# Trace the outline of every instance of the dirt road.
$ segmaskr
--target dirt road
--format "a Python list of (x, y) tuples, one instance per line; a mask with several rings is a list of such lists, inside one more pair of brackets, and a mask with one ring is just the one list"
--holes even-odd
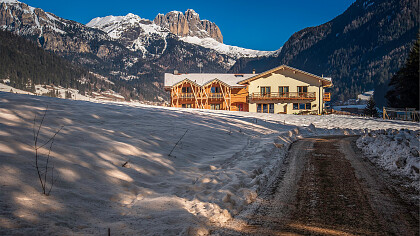
[(276, 179), (261, 196), (259, 203), (252, 211), (236, 219), (222, 234), (241, 235), (419, 235), (419, 207), (401, 199), (398, 188), (387, 176), (363, 158), (354, 144), (355, 137), (337, 136), (322, 138), (309, 138), (298, 141), (292, 146), (283, 168), (278, 170)]

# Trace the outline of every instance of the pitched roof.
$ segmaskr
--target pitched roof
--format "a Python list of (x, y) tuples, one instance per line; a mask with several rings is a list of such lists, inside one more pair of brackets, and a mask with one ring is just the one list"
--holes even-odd
[(200, 86), (203, 86), (215, 80), (218, 80), (227, 85), (231, 87), (244, 87), (245, 85), (238, 84), (238, 82), (251, 77), (255, 76), (255, 74), (215, 74), (211, 73), (207, 74), (203, 73), (180, 74), (165, 73), (164, 80), (164, 85), (166, 88), (171, 87), (187, 79), (196, 84)]
[(264, 72), (260, 74), (257, 74), (249, 78), (246, 78), (238, 82), (238, 84), (243, 84), (243, 85), (247, 83), (260, 78), (266, 75), (268, 75), (275, 72), (276, 71), (284, 69), (288, 69), (308, 76), (319, 80), (323, 81), (323, 86), (330, 87), (332, 86), (332, 79), (329, 77), (321, 77), (292, 67), (286, 65), (282, 65)]

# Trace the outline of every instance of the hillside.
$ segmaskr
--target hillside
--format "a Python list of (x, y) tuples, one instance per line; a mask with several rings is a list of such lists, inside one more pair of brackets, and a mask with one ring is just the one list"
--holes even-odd
[(153, 21), (131, 14), (124, 16), (110, 16), (93, 19), (87, 26), (74, 21), (68, 20), (15, 0), (0, 0), (0, 28), (30, 39), (39, 46), (108, 79), (114, 83), (118, 83), (117, 91), (127, 99), (157, 101), (168, 98), (168, 94), (163, 90), (163, 74), (175, 70), (191, 73), (200, 71), (199, 64), (203, 65), (203, 72), (224, 73), (241, 57), (254, 57), (260, 55), (270, 55), (275, 52), (263, 52), (226, 45), (222, 43), (223, 37), (216, 24), (207, 20), (200, 20), (199, 15), (190, 9), (184, 13), (178, 12), (170, 12), (165, 15), (159, 14)]
[[(79, 90), (79, 94), (90, 94), (93, 92), (98, 92), (116, 88), (113, 84), (107, 81), (79, 66), (77, 66), (54, 54), (43, 50), (32, 42), (9, 32), (0, 30), (0, 69), (0, 82), (6, 82), (12, 87), (32, 92), (35, 92), (35, 85), (59, 85), (65, 88), (73, 88)], [(52, 92), (49, 96), (56, 96)]]
[[(111, 234), (142, 235), (194, 235), (216, 228), (224, 228), (230, 218), (251, 207), (254, 201), (258, 204), (257, 197), (272, 179), (273, 173), (281, 169), (290, 143), (300, 136), (350, 134), (361, 133), (363, 129), (375, 130), (392, 128), (418, 130), (418, 123), (344, 116), (304, 116), (169, 108), (149, 106), (132, 103), (95, 103), (7, 93), (0, 92), (0, 195), (0, 235), (50, 235), (63, 234), (68, 235), (105, 234), (111, 228)], [(35, 168), (33, 127), (35, 115), (38, 126), (47, 104), (48, 108), (39, 137), (39, 144), (45, 143), (62, 125), (62, 130), (55, 138), (51, 154), (49, 174), (53, 172), (56, 180), (50, 196), (43, 196)], [(44, 166), (49, 147), (39, 149), (40, 163)], [(390, 143), (406, 142), (405, 134), (411, 133), (406, 130)], [(372, 135), (364, 138), (364, 144), (368, 145)]]
[(375, 89), (375, 97), (379, 106), (384, 104), (384, 95), (391, 77), (404, 63), (415, 39), (419, 28), (419, 0), (386, 0), (382, 1), (356, 0), (346, 11), (329, 22), (319, 26), (304, 29), (292, 35), (282, 48), (280, 54), (276, 57), (267, 57), (256, 60), (250, 59), (241, 59), (232, 67), (231, 72), (242, 72), (249, 71), (255, 68), (260, 72), (282, 64), (286, 64), (312, 73), (333, 77), (334, 87), (332, 91), (333, 99), (342, 101), (351, 98), (355, 98), (357, 94), (370, 90)]

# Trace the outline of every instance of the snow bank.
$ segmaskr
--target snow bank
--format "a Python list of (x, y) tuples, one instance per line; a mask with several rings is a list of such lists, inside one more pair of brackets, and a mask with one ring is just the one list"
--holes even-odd
[[(212, 226), (221, 225), (255, 200), (259, 187), (266, 179), (274, 165), (281, 159), (285, 152), (283, 141), (275, 141), (280, 134), (289, 131), (293, 126), (241, 116), (241, 113), (234, 114), (195, 110), (165, 108), (123, 103), (94, 103), (6, 93), (0, 93), (0, 234), (87, 234), (104, 234), (108, 228), (121, 234), (168, 235), (205, 233)], [(51, 154), (58, 179), (49, 197), (42, 196), (34, 166), (34, 156), (32, 148), (33, 137), (32, 128), (35, 115), (39, 118), (47, 104), (49, 108), (41, 134), (41, 140), (45, 140), (63, 124), (63, 129), (57, 137)], [(187, 129), (186, 135), (175, 148), (171, 156), (167, 155)], [(44, 156), (49, 150), (42, 150)]]
[(418, 190), (420, 189), (419, 182), (420, 156), (419, 158), (420, 138), (420, 130), (413, 131), (405, 129), (398, 130), (394, 129), (389, 129), (387, 130), (381, 130), (369, 132), (360, 137), (357, 141), (357, 146), (362, 149), (365, 154), (373, 163), (395, 175), (407, 177), (412, 180), (411, 185)]
[[(0, 92), (0, 234), (61, 234), (68, 235), (105, 234), (109, 227), (113, 233), (133, 235), (205, 235), (214, 227), (221, 227), (232, 217), (253, 203), (262, 187), (268, 183), (272, 174), (282, 163), (289, 146), (293, 141), (302, 136), (337, 134), (354, 134), (367, 127), (371, 128), (391, 126), (397, 128), (409, 127), (413, 129), (419, 126), (405, 122), (398, 123), (341, 116), (304, 116), (167, 108), (124, 102), (109, 102), (95, 103)], [(50, 197), (41, 195), (34, 164), (33, 143), (33, 121), (35, 116), (40, 117), (47, 104), (49, 108), (40, 137), (45, 142), (61, 125), (65, 126), (55, 140), (51, 155), (58, 178)], [(168, 155), (178, 141), (172, 155)], [(44, 156), (47, 150), (41, 150)]]

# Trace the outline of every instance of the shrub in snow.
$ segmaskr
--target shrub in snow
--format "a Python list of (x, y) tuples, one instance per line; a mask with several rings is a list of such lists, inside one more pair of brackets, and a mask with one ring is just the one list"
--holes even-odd
[(412, 180), (412, 185), (418, 189), (420, 189), (418, 185), (420, 164), (419, 145), (420, 144), (419, 139), (420, 131), (412, 131), (404, 129), (399, 130), (389, 129), (385, 130), (372, 131), (361, 136), (357, 141), (357, 146), (362, 149), (364, 153), (372, 162), (395, 175), (407, 177)]

